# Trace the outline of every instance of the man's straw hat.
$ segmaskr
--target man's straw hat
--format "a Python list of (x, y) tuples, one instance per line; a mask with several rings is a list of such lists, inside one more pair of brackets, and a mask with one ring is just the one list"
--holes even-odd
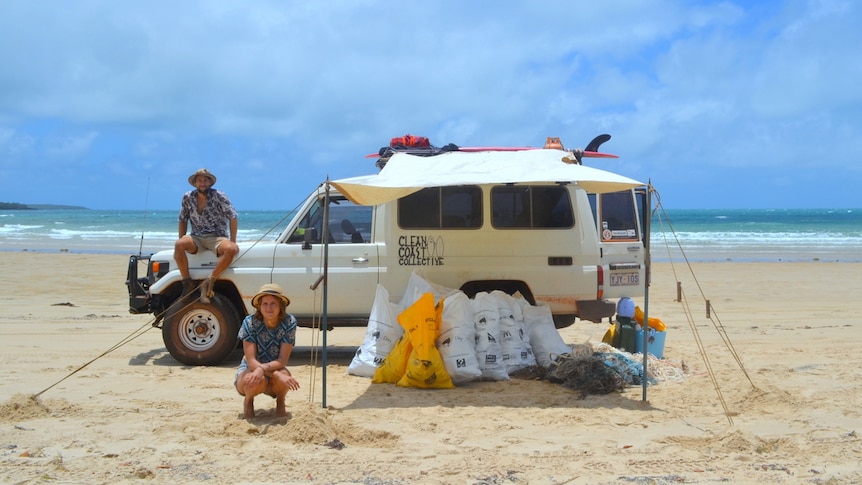
[(217, 179), (215, 175), (210, 172), (205, 168), (201, 168), (188, 177), (188, 181), (190, 185), (195, 186), (197, 185), (195, 183), (197, 176), (201, 175), (209, 177), (212, 181), (211, 185), (215, 184)]

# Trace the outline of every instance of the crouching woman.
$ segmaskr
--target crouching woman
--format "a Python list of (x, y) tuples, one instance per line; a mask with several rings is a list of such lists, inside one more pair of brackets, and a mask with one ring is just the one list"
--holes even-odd
[(287, 392), (299, 389), (299, 384), (286, 367), (295, 342), (297, 323), (293, 315), (286, 313), (286, 309), (290, 302), (289, 298), (283, 294), (281, 287), (276, 284), (266, 284), (261, 287), (259, 291), (252, 299), (252, 304), (256, 311), (243, 320), (238, 336), (242, 342), (244, 354), (236, 374), (235, 386), (240, 395), (244, 396), (243, 417), (247, 419), (255, 418), (254, 398), (262, 393), (276, 399), (276, 417), (286, 417), (285, 401)]

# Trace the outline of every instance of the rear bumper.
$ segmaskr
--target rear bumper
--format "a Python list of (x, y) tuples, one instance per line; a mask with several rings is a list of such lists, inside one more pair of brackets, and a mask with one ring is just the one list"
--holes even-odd
[(577, 301), (578, 317), (583, 320), (593, 321), (591, 322), (599, 323), (606, 317), (611, 317), (616, 312), (616, 303), (606, 300), (584, 300), (582, 301)]

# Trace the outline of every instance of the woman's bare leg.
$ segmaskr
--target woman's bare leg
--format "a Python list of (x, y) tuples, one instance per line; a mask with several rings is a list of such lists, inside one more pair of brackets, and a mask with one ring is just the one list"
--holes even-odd
[(288, 387), (285, 378), (289, 375), (283, 370), (279, 370), (274, 373), (272, 381), (272, 389), (276, 396), (276, 417), (286, 417), (287, 415), (285, 403), (286, 399), (286, 395), (288, 391)]
[(246, 419), (251, 419), (255, 417), (254, 400), (254, 396), (248, 396), (248, 395), (244, 398), (243, 411), (243, 417)]
[(248, 383), (251, 373), (247, 372), (242, 372), (237, 381), (237, 391), (244, 396), (243, 411), (243, 418), (248, 419), (255, 418), (254, 400), (255, 396), (265, 391), (267, 385), (266, 380), (262, 380), (256, 385), (252, 385)]

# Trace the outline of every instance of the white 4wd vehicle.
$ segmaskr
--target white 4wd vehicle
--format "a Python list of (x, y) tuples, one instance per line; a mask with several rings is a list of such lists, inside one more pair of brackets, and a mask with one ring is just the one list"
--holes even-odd
[[(237, 332), (243, 317), (252, 310), (250, 299), (264, 283), (279, 283), (292, 301), (289, 310), (303, 327), (319, 323), (322, 299), (319, 283), (327, 254), (327, 326), (366, 326), (378, 283), (385, 287), (393, 299), (400, 299), (413, 270), (435, 284), (463, 290), (470, 297), (481, 291), (502, 290), (512, 294), (518, 292), (533, 304), (549, 305), (559, 329), (572, 324), (576, 318), (598, 322), (614, 313), (616, 304), (608, 299), (643, 296), (647, 275), (648, 190), (640, 182), (580, 165), (570, 153), (556, 148), (515, 151), (454, 151), (426, 157), (397, 152), (391, 155), (379, 175), (324, 183), (310, 194), (281, 234), (271, 241), (241, 242), (239, 255), (216, 283), (211, 304), (177, 302), (181, 292), (181, 279), (170, 250), (148, 256), (134, 255), (130, 258), (127, 281), (131, 313), (155, 313), (154, 326), (161, 324), (164, 342), (173, 357), (187, 365), (216, 365), (237, 347)], [(209, 274), (217, 258), (208, 251), (189, 256), (190, 275), (199, 282)], [(580, 170), (605, 174), (628, 182), (613, 184), (581, 179)], [(531, 175), (501, 175), (511, 166), (519, 166)], [(400, 171), (414, 178), (393, 184), (392, 179)], [(146, 275), (138, 277), (140, 263), (148, 261)], [(433, 171), (446, 172), (438, 186)], [(544, 163), (564, 172), (543, 172)], [(492, 166), (494, 174), (480, 173), (483, 166)], [(353, 192), (360, 185), (370, 192)], [(600, 194), (596, 188), (614, 190)]]

